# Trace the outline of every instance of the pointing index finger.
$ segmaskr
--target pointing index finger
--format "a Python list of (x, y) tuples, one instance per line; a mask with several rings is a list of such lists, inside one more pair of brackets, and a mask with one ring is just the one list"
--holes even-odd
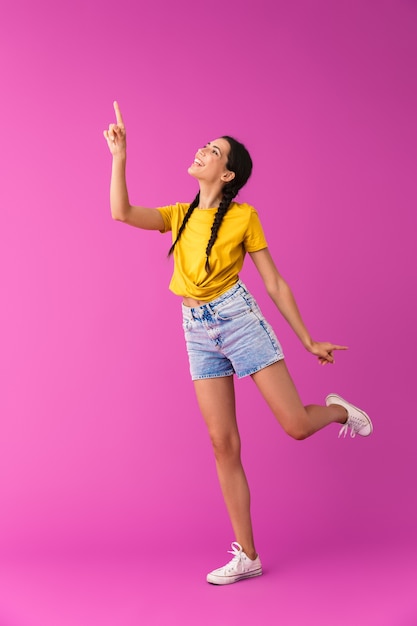
[(120, 109), (117, 101), (114, 101), (114, 109), (116, 117), (117, 124), (123, 126), (124, 126), (124, 124)]

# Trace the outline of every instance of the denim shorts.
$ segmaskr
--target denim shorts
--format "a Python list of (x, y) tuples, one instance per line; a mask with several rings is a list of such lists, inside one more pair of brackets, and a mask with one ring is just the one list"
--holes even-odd
[(282, 348), (271, 327), (263, 316), (255, 300), (240, 279), (233, 287), (214, 300), (201, 306), (192, 308), (182, 305), (183, 319), (183, 326), (189, 360), (192, 380), (230, 376), (235, 374), (240, 378), (250, 375), (284, 358)]

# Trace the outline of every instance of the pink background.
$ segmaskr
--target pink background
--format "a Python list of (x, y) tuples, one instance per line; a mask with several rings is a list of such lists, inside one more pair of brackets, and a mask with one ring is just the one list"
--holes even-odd
[[(410, 0), (285, 1), (137, 2), (16, 2), (3, 1), (1, 38), (0, 265), (1, 269), (0, 522), (1, 581), (9, 581), (0, 608), (0, 626), (207, 623), (229, 614), (245, 624), (235, 605), (246, 599), (248, 624), (265, 610), (264, 623), (319, 625), (414, 626), (417, 622), (417, 608), (406, 589), (415, 587), (416, 470), (415, 365), (416, 329), (416, 119), (417, 5)], [(333, 367), (319, 368), (280, 319), (248, 259), (242, 278), (253, 291), (282, 342), (291, 371), (304, 402), (320, 402), (333, 390), (365, 408), (374, 420), (375, 434), (368, 440), (338, 440), (335, 426), (302, 443), (288, 439), (277, 425), (250, 380), (236, 382), (245, 467), (252, 489), (256, 543), (270, 575), (217, 595), (204, 583), (205, 571), (223, 563), (233, 537), (217, 484), (209, 442), (194, 397), (182, 335), (179, 300), (167, 290), (172, 268), (166, 257), (170, 237), (132, 229), (111, 220), (108, 197), (110, 157), (101, 132), (113, 119), (112, 100), (119, 100), (128, 130), (128, 183), (132, 203), (154, 206), (193, 199), (197, 187), (186, 171), (198, 145), (227, 133), (244, 141), (253, 156), (255, 173), (240, 197), (258, 208), (276, 264), (291, 285), (313, 337), (350, 345)], [(78, 592), (75, 612), (61, 611), (73, 591), (75, 559), (91, 559), (95, 592)], [(47, 603), (33, 581), (55, 589)], [(350, 572), (362, 574), (358, 599)], [(110, 571), (116, 572), (121, 594), (109, 597), (115, 586)], [(67, 582), (59, 587), (57, 571)]]

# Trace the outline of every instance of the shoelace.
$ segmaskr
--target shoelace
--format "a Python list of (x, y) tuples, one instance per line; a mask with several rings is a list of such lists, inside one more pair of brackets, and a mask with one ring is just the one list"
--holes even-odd
[(359, 431), (364, 425), (363, 421), (358, 417), (349, 415), (348, 419), (345, 424), (344, 423), (341, 429), (340, 429), (338, 437), (340, 438), (341, 436), (346, 437), (349, 427), (351, 430), (350, 435), (353, 439)]
[[(348, 422), (346, 422), (342, 427), (339, 432), (338, 438), (339, 437), (346, 437), (348, 432), (349, 426)], [(352, 426), (350, 435), (353, 439), (356, 435), (356, 433), (353, 427)]]
[(228, 565), (234, 564), (240, 561), (242, 556), (243, 550), (241, 545), (237, 542), (232, 542), (231, 546), (233, 550), (229, 550), (228, 553), (232, 554), (233, 558)]

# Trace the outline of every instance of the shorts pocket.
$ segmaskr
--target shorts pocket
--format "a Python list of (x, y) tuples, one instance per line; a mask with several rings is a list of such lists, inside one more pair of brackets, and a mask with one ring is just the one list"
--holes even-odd
[(231, 298), (227, 300), (218, 307), (216, 311), (216, 317), (221, 320), (224, 321), (235, 319), (247, 314), (251, 312), (251, 307), (242, 295), (235, 298)]
[(182, 323), (182, 327), (184, 332), (190, 331), (194, 320), (191, 319), (187, 317), (184, 317)]

